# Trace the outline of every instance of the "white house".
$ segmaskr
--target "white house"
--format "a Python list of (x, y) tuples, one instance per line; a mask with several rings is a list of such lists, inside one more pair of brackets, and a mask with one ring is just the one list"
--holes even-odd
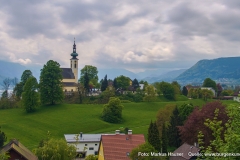
[(82, 155), (82, 159), (83, 158), (91, 154), (96, 155), (98, 154), (98, 150), (101, 137), (101, 134), (83, 134), (81, 131), (80, 134), (64, 134), (64, 136), (68, 144), (75, 145), (77, 149), (77, 153)]
[(236, 92), (233, 94), (233, 100), (239, 102), (240, 102), (240, 98), (239, 94), (240, 96), (240, 91)]
[(205, 89), (209, 90), (213, 92), (214, 97), (216, 97), (216, 93), (215, 90), (211, 87), (201, 87), (201, 89)]
[(144, 88), (144, 84), (139, 84), (141, 90), (145, 89)]

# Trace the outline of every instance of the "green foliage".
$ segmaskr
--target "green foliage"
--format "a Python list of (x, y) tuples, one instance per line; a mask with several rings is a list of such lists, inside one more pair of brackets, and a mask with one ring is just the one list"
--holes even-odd
[(162, 130), (162, 146), (161, 144), (162, 148), (162, 152), (164, 153), (167, 153), (168, 142), (167, 137), (167, 133), (165, 123), (164, 123), (162, 127), (163, 127)]
[(62, 70), (60, 69), (60, 65), (58, 62), (51, 60), (49, 60), (46, 65), (45, 64), (42, 70), (41, 68), (40, 83), (40, 95), (41, 103), (44, 104), (50, 104), (52, 105), (58, 102), (62, 102), (62, 101), (64, 97), (62, 83)]
[(190, 88), (190, 89), (188, 93), (188, 97), (195, 99), (201, 98), (202, 97), (202, 93), (201, 88)]
[(23, 92), (22, 95), (22, 103), (27, 113), (35, 111), (38, 106), (39, 108), (40, 103), (39, 98), (39, 93), (37, 92), (38, 88), (38, 84), (37, 81), (35, 77), (29, 77), (24, 86)]
[(132, 80), (128, 77), (122, 75), (116, 78), (117, 84), (118, 87), (124, 89), (122, 90), (127, 90), (130, 85), (130, 81)]
[(8, 91), (6, 90), (2, 93), (1, 98), (2, 99), (8, 99)]
[(170, 84), (173, 86), (175, 94), (181, 94), (181, 85), (176, 81), (174, 81)]
[(144, 153), (148, 153), (150, 154), (152, 152), (158, 152), (155, 149), (152, 145), (148, 143), (143, 143), (145, 144), (141, 144), (136, 147), (132, 150), (130, 154), (130, 158), (133, 160), (152, 160), (154, 157), (154, 159), (158, 159), (158, 157), (150, 156), (152, 155), (146, 156), (141, 156), (140, 157), (139, 152)]
[(22, 84), (23, 82), (23, 86), (24, 86), (28, 79), (29, 78), (33, 76), (31, 71), (29, 70), (25, 70), (22, 74), (21, 79)]
[(169, 124), (171, 115), (172, 115), (174, 108), (175, 110), (176, 104), (168, 104), (164, 106), (164, 108), (159, 109), (157, 113), (157, 117), (156, 122), (159, 132), (160, 136), (161, 139), (162, 137), (162, 132), (163, 124)]
[(0, 153), (0, 160), (9, 160), (10, 156), (9, 154), (5, 152), (6, 153)]
[(23, 90), (24, 83), (22, 82), (18, 82), (20, 83), (17, 83), (13, 90), (13, 92), (16, 96), (18, 99), (19, 100), (20, 100)]
[(221, 96), (231, 96), (234, 92), (231, 90), (224, 90), (221, 92)]
[(98, 72), (97, 67), (90, 65), (85, 65), (84, 68), (81, 69), (81, 73), (80, 78), (79, 80), (81, 84), (83, 84), (87, 83), (85, 79), (85, 74), (87, 73), (88, 77), (88, 81), (89, 79), (88, 83), (91, 82), (93, 83), (93, 87), (96, 87), (98, 84), (97, 85), (98, 81)]
[(105, 75), (104, 79), (101, 84), (101, 91), (105, 91), (108, 86), (108, 84), (107, 75)]
[(212, 98), (214, 96), (212, 91), (211, 91), (207, 89), (202, 89), (201, 91), (202, 97), (206, 102), (207, 100)]
[(180, 119), (181, 119), (181, 121), (182, 125), (185, 121), (186, 119), (187, 121), (188, 116), (192, 113), (195, 107), (191, 103), (187, 104), (183, 103), (185, 104), (183, 104), (178, 107)]
[(87, 160), (98, 160), (98, 156), (96, 155), (89, 155), (84, 159)]
[(156, 94), (154, 86), (150, 85), (149, 85), (145, 87), (145, 93), (144, 100), (148, 102), (153, 101), (156, 99)]
[(159, 135), (159, 132), (157, 127), (156, 122), (153, 122), (153, 124), (151, 120), (148, 130), (148, 141), (155, 149), (156, 150), (159, 152), (161, 151), (161, 143)]
[(7, 141), (7, 138), (4, 132), (2, 131), (1, 130), (1, 125), (0, 128), (0, 148), (5, 144), (3, 143)]
[(157, 85), (158, 94), (163, 94), (164, 97), (170, 100), (176, 100), (176, 96), (174, 86), (167, 82), (161, 82), (155, 85)]
[(216, 82), (209, 78), (206, 78), (203, 83), (203, 87), (211, 87), (216, 91), (217, 91), (217, 87)]
[[(178, 107), (175, 107), (175, 109), (173, 111), (168, 128), (166, 128), (166, 132), (168, 136), (167, 135), (168, 139), (168, 144), (171, 148), (172, 147), (178, 148), (180, 146), (181, 142), (179, 132), (177, 127), (183, 125), (180, 115)], [(162, 131), (163, 133), (165, 132), (163, 131)], [(163, 127), (165, 127), (164, 125)]]
[(120, 100), (119, 98), (111, 97), (108, 103), (109, 104), (105, 104), (102, 112), (102, 117), (104, 121), (112, 123), (118, 123), (122, 121), (122, 113), (123, 105), (122, 105)]
[(90, 80), (89, 82), (89, 77), (87, 72), (86, 71), (83, 77), (83, 84), (86, 91), (87, 94), (89, 91), (89, 84)]
[(189, 95), (188, 94), (188, 91), (185, 85), (182, 90), (182, 94), (185, 96)]
[(58, 139), (50, 139), (43, 142), (43, 146), (39, 147), (34, 150), (34, 152), (37, 156), (39, 159), (50, 160), (71, 160), (75, 158), (76, 156), (76, 147), (73, 145), (68, 145), (65, 140), (61, 139), (57, 140)]
[(136, 91), (137, 88), (139, 88), (139, 83), (137, 79), (136, 78), (132, 81), (132, 85)]

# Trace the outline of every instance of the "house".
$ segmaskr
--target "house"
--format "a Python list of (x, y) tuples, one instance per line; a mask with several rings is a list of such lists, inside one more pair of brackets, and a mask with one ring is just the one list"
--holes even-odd
[(233, 100), (239, 102), (240, 102), (240, 98), (239, 94), (240, 96), (240, 91), (236, 92), (233, 94)]
[(130, 160), (130, 157), (129, 157), (131, 150), (141, 144), (145, 143), (144, 135), (142, 134), (132, 134), (132, 131), (130, 130), (129, 129), (128, 134), (120, 134), (118, 129), (117, 131), (116, 129), (116, 134), (106, 135), (102, 135), (101, 138), (99, 149), (98, 160)]
[(101, 134), (83, 134), (81, 131), (80, 134), (64, 134), (65, 139), (68, 144), (75, 145), (77, 149), (77, 153), (82, 155), (82, 158), (91, 154), (96, 155), (98, 154), (98, 150), (101, 137)]
[(63, 89), (65, 92), (69, 92), (78, 91), (78, 57), (77, 59), (78, 53), (76, 53), (76, 47), (75, 40), (74, 38), (73, 51), (71, 54), (72, 58), (70, 60), (70, 68), (61, 68), (62, 70), (62, 77), (63, 77), (62, 81), (63, 85)]
[(216, 97), (216, 91), (211, 87), (201, 87), (201, 90), (204, 89), (210, 90), (213, 94), (214, 97)]
[(139, 84), (140, 90), (143, 90), (144, 88), (144, 84)]
[(190, 160), (197, 159), (197, 156), (195, 155), (198, 155), (200, 151), (200, 150), (197, 146), (196, 144), (193, 146), (186, 143), (183, 144), (172, 153), (168, 153), (170, 156), (170, 160)]
[(3, 153), (8, 152), (9, 156), (10, 156), (9, 160), (38, 160), (38, 157), (36, 156), (22, 144), (18, 141), (18, 140), (14, 139), (12, 140), (1, 149), (0, 154)]

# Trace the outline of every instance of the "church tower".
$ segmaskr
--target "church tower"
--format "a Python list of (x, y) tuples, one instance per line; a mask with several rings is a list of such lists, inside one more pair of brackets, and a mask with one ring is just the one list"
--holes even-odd
[(72, 70), (72, 71), (74, 74), (75, 78), (75, 82), (78, 83), (78, 58), (77, 60), (78, 53), (76, 53), (76, 48), (75, 39), (74, 37), (73, 52), (72, 54), (71, 52), (72, 59), (71, 57), (70, 62), (71, 66), (70, 66)]

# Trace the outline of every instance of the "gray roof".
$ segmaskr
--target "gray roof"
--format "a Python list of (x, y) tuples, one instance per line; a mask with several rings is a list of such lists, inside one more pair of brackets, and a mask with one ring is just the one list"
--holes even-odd
[[(100, 142), (101, 136), (103, 134), (82, 134), (82, 136), (81, 138), (80, 136), (78, 141), (81, 142)], [(64, 134), (64, 136), (67, 142), (71, 143), (72, 142), (76, 142), (76, 134)]]
[(63, 79), (75, 79), (75, 77), (73, 73), (71, 68), (61, 68), (62, 70), (62, 75)]

